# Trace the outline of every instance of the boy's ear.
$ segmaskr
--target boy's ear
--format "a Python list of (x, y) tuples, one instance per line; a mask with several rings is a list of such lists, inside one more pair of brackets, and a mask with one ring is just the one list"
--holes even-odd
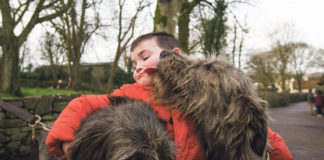
[(176, 52), (180, 54), (182, 53), (180, 52), (182, 52), (180, 48), (174, 48), (172, 51)]

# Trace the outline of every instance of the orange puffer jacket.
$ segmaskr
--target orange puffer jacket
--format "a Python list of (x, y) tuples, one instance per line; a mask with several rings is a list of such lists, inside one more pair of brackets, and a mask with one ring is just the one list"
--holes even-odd
[[(153, 110), (155, 111), (158, 118), (166, 122), (168, 131), (170, 135), (176, 143), (177, 155), (176, 160), (198, 160), (203, 159), (203, 153), (199, 146), (194, 130), (193, 124), (189, 123), (183, 115), (177, 111), (171, 110), (166, 107), (154, 102), (150, 97), (150, 87), (136, 83), (134, 84), (127, 84), (114, 91), (111, 95), (116, 96), (125, 96), (136, 99), (142, 100), (152, 105)], [(106, 95), (89, 95), (87, 96), (83, 95), (80, 97), (72, 100), (66, 108), (62, 112), (52, 127), (46, 140), (46, 144), (50, 152), (54, 154), (58, 157), (64, 156), (64, 153), (61, 147), (63, 141), (72, 141), (74, 136), (74, 132), (78, 129), (81, 123), (84, 119), (98, 110), (109, 105), (109, 101)], [(275, 154), (277, 158), (278, 156), (282, 159), (292, 159), (292, 157), (284, 142), (279, 135), (269, 129), (272, 132), (269, 132), (270, 142), (275, 139), (274, 151), (271, 155)], [(172, 123), (169, 122), (172, 117)]]

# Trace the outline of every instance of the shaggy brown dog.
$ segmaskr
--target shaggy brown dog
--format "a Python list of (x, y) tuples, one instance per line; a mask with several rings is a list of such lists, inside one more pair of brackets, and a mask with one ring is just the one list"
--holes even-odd
[(267, 139), (267, 122), (268, 118), (267, 111), (267, 104), (259, 98), (250, 79), (239, 70), (235, 68), (223, 61), (217, 60), (194, 60), (174, 52), (162, 51), (160, 57), (161, 59), (157, 67), (156, 75), (153, 84), (155, 98), (169, 105), (174, 109), (181, 111), (187, 118), (195, 124), (195, 131), (199, 142), (206, 155), (206, 159), (237, 160), (247, 160), (264, 159), (266, 154), (265, 151)]
[(105, 107), (83, 121), (80, 127), (75, 134), (75, 138), (68, 152), (69, 152), (68, 157), (72, 160), (150, 160), (170, 160), (175, 159), (176, 151), (174, 144), (170, 139), (165, 126), (162, 122), (159, 121), (150, 105), (143, 102), (122, 97), (109, 97), (110, 103), (110, 107)]

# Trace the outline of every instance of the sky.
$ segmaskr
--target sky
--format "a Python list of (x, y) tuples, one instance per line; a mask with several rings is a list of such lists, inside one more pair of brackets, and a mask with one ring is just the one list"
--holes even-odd
[(239, 17), (244, 20), (246, 14), (247, 23), (250, 30), (247, 40), (247, 48), (252, 49), (265, 49), (269, 47), (271, 43), (268, 34), (272, 32), (277, 28), (285, 24), (292, 24), (296, 33), (295, 38), (296, 41), (302, 41), (307, 43), (317, 48), (324, 48), (324, 0), (255, 0), (252, 4), (252, 6), (244, 6), (239, 8)]
[[(258, 51), (265, 51), (272, 45), (268, 35), (276, 29), (286, 23), (293, 24), (295, 32), (298, 34), (294, 37), (295, 41), (303, 41), (315, 47), (324, 49), (324, 0), (249, 0), (250, 5), (242, 4), (237, 5), (236, 7), (231, 9), (242, 24), (246, 23), (249, 29), (245, 42), (245, 46), (243, 49), (243, 53)], [(112, 61), (115, 53), (115, 44), (111, 42), (107, 42), (102, 39), (97, 37), (90, 42), (92, 47), (86, 50), (86, 54), (84, 54), (81, 60), (83, 62), (105, 62)], [(137, 25), (146, 25), (141, 31), (143, 33), (151, 32), (153, 29), (153, 22), (152, 18), (154, 14), (156, 2), (150, 7), (151, 13), (146, 15), (147, 17), (143, 18)], [(39, 51), (39, 39), (42, 28), (38, 25), (29, 37), (29, 45), (34, 47), (30, 47), (31, 52), (35, 53)], [(44, 63), (39, 60), (39, 56), (33, 56), (26, 59), (37, 65)]]

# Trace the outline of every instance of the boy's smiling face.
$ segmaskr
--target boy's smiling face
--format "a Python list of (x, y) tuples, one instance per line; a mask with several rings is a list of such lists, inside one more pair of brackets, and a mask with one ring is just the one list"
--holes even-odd
[(137, 45), (131, 53), (132, 64), (134, 69), (134, 72), (133, 77), (135, 81), (143, 85), (149, 85), (151, 84), (152, 76), (150, 73), (144, 71), (149, 68), (155, 68), (157, 64), (159, 61), (160, 54), (163, 49), (158, 45), (155, 38), (150, 38), (152, 39), (148, 39), (144, 40)]

